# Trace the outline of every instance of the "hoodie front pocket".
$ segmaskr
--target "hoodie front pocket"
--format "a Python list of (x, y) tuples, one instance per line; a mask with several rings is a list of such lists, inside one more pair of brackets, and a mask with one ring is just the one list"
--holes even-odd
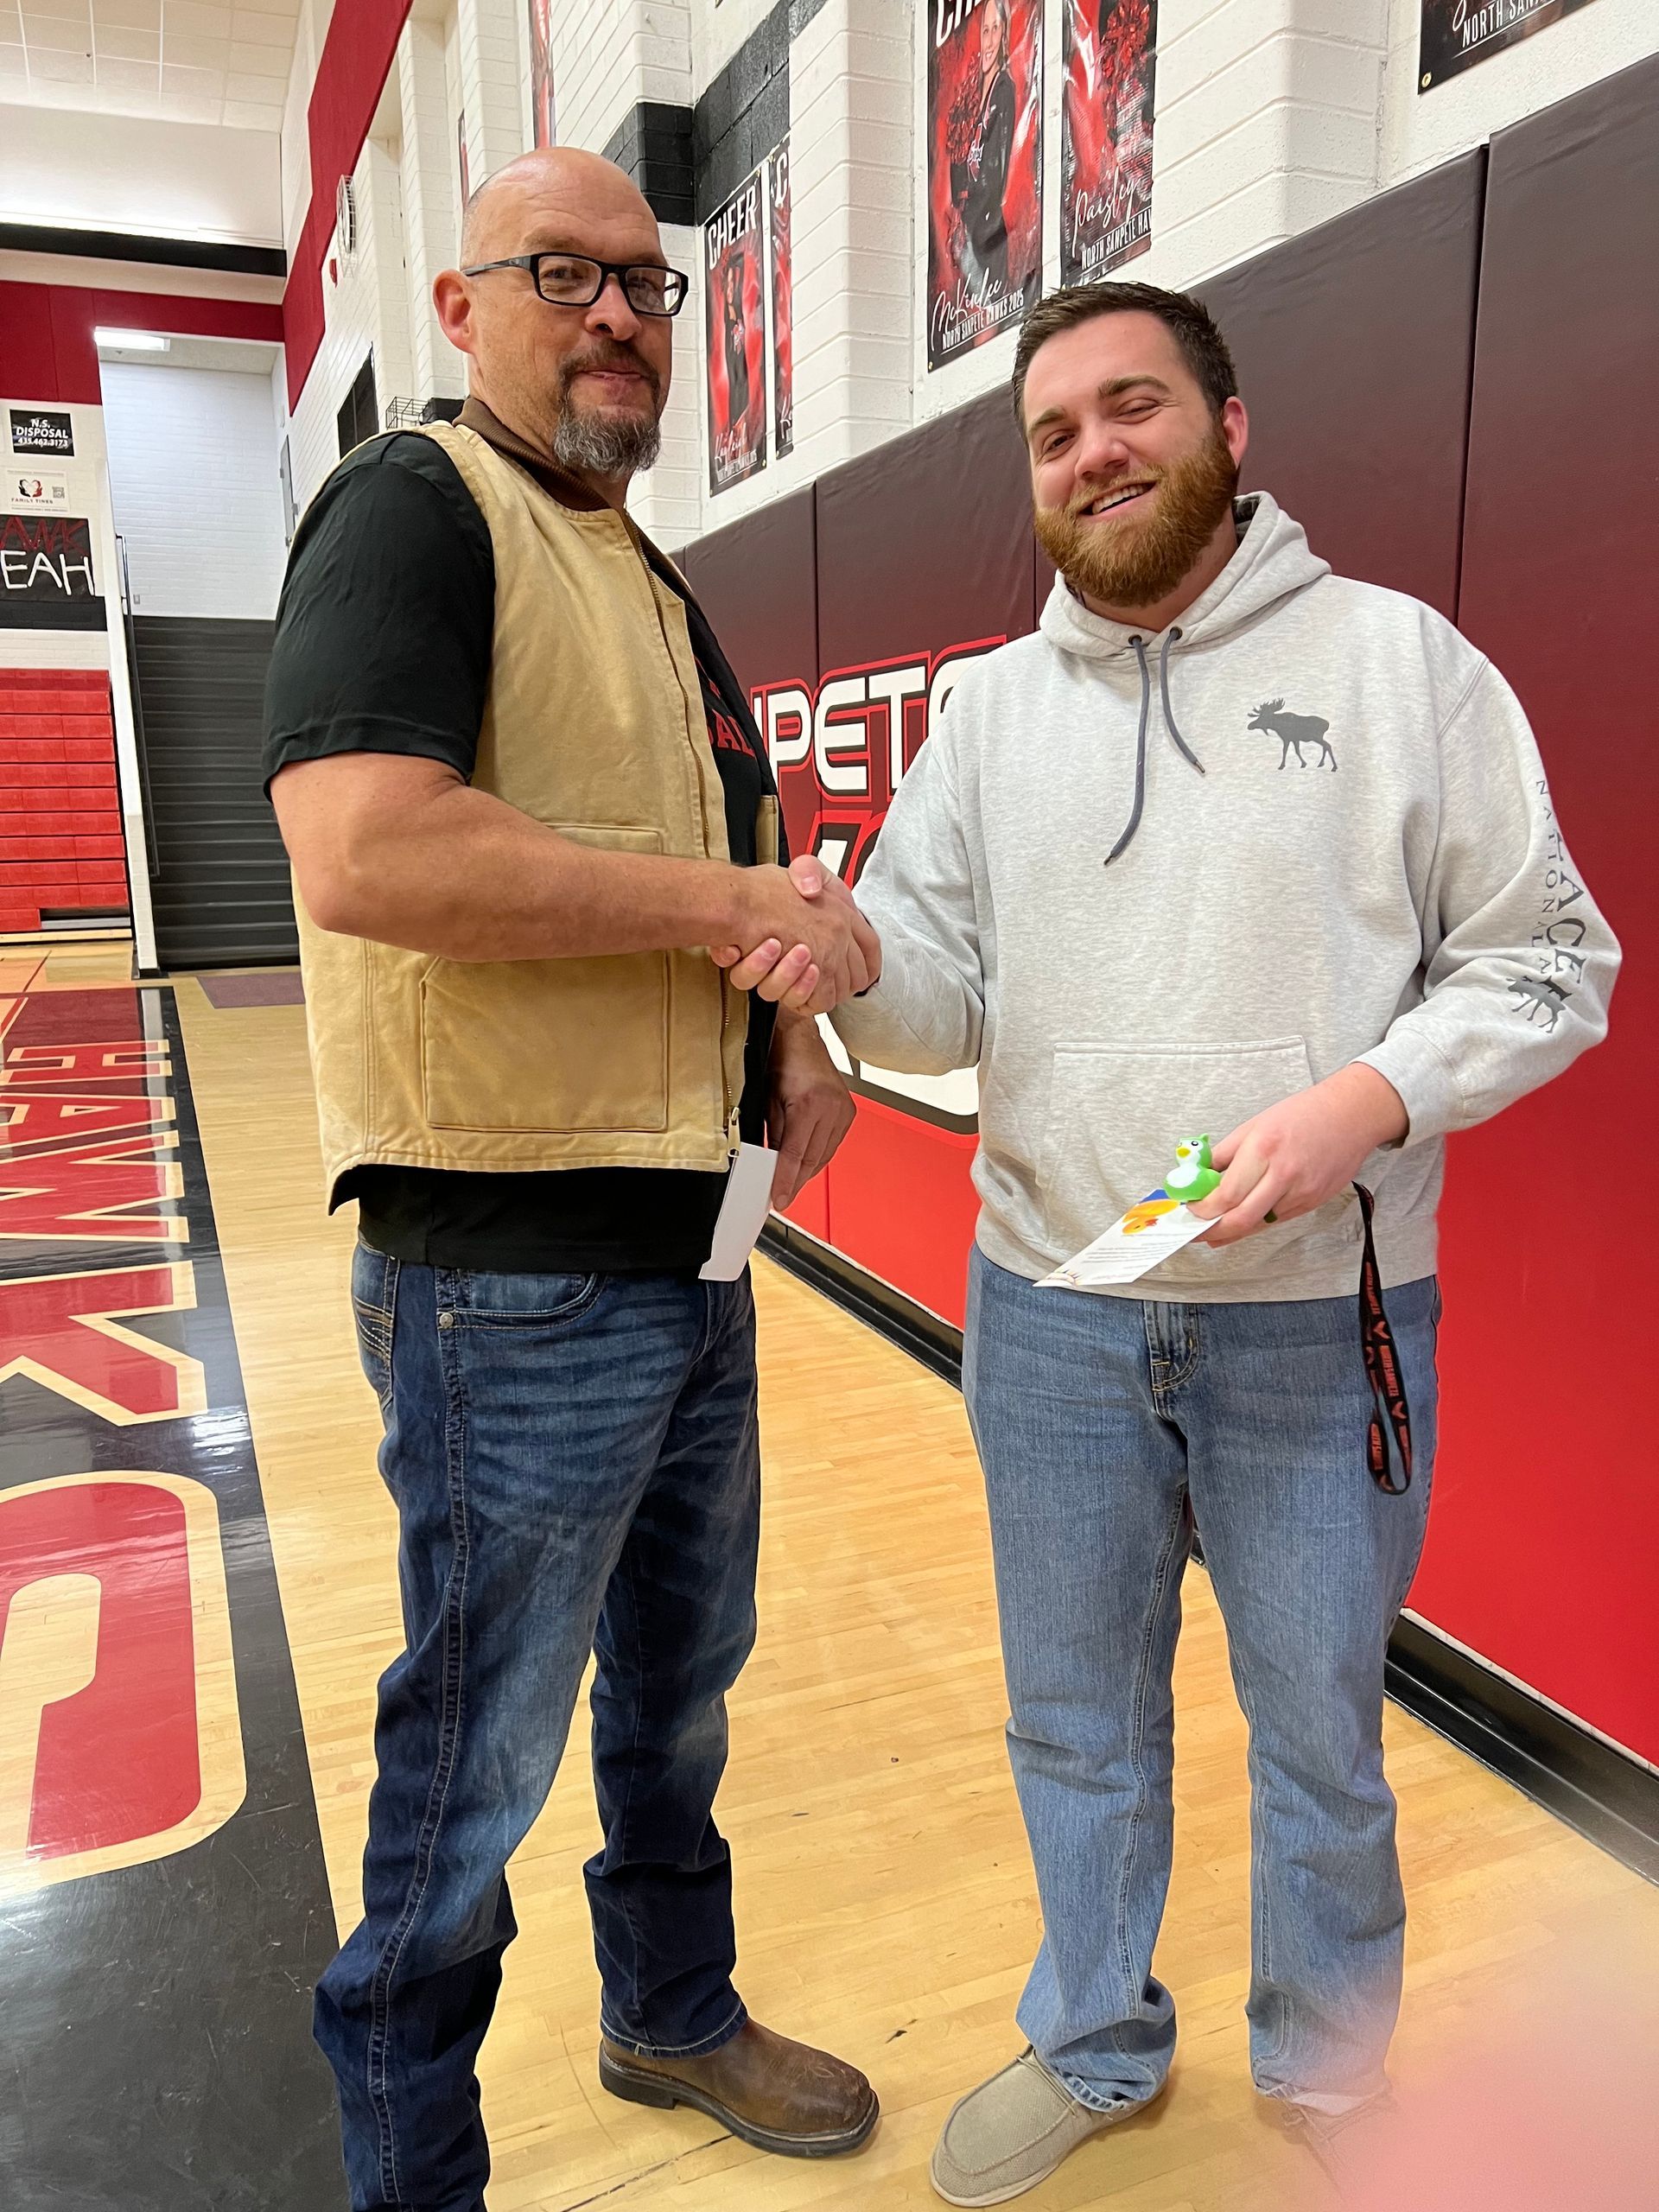
[[(1063, 1259), (1083, 1249), (1129, 1207), (1160, 1185), (1175, 1163), (1175, 1145), (1184, 1138), (1206, 1135), (1217, 1142), (1247, 1118), (1311, 1086), (1313, 1077), (1306, 1041), (1294, 1036), (1243, 1044), (1067, 1044), (1055, 1048), (1048, 1116), (1039, 1168), (1047, 1249)], [(1300, 1221), (1220, 1254), (1196, 1243), (1159, 1268), (1158, 1283), (1203, 1281), (1224, 1262), (1230, 1277), (1274, 1265), (1287, 1239), (1304, 1230)]]

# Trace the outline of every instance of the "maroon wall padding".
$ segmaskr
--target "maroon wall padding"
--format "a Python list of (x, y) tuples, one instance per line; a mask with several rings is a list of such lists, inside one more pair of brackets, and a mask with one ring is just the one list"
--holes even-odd
[(817, 676), (817, 604), (814, 488), (810, 485), (690, 544), (677, 558), (738, 677), (750, 694), (767, 684), (797, 680), (810, 690)]
[(1465, 531), (1460, 625), (1513, 683), (1536, 729), (1573, 858), (1624, 941), (1626, 960), (1606, 1044), (1553, 1087), (1453, 1147), (1445, 1222), (1446, 1407), (1442, 1471), (1428, 1556), (1412, 1602), (1426, 1617), (1649, 1760), (1659, 1760), (1659, 1643), (1652, 1630), (1659, 1524), (1655, 1386), (1656, 1239), (1646, 1206), (1655, 1180), (1659, 1090), (1659, 623), (1654, 613), (1654, 488), (1659, 485), (1659, 62), (1634, 67), (1497, 137), (1491, 146)]
[(1020, 636), (1034, 627), (1028, 484), (1023, 450), (1003, 391), (999, 390), (832, 473), (818, 482), (819, 642), (823, 671), (849, 667), (994, 635)]
[(1229, 340), (1252, 427), (1243, 487), (1268, 489), (1306, 530), (1313, 547), (1340, 573), (1406, 592), (1454, 617), (1485, 149), (1451, 162), (1208, 281), (1198, 289)]

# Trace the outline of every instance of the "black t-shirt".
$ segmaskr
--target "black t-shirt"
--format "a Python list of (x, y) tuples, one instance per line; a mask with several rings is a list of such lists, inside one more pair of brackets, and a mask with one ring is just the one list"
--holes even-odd
[[(333, 753), (365, 751), (413, 754), (442, 761), (471, 779), (489, 678), (495, 594), (493, 546), (484, 518), (450, 459), (430, 438), (406, 433), (372, 441), (344, 461), (315, 498), (296, 531), (277, 617), (266, 696), (264, 773)], [(331, 1193), (331, 1206), (354, 1197), (363, 1237), (376, 1249), (409, 1262), (492, 1271), (645, 1273), (694, 1271), (707, 1259), (726, 1179), (701, 1171), (622, 1167), (528, 1172), (431, 1170), (373, 1165), (347, 1173)], [(776, 788), (744, 696), (700, 609), (688, 595), (687, 617), (723, 795), (732, 861), (753, 866), (760, 800)], [(773, 1008), (752, 997), (740, 1123), (747, 1141), (762, 1139)], [(658, 556), (652, 568), (683, 597), (684, 583)], [(549, 702), (550, 742), (558, 742), (557, 702)]]

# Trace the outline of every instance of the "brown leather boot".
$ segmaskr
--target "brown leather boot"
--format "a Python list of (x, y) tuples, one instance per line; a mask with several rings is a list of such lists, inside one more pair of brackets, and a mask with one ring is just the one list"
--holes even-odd
[(781, 2155), (804, 2158), (829, 2157), (856, 2150), (868, 2139), (879, 2119), (879, 2102), (867, 2078), (855, 2068), (825, 2053), (784, 2037), (750, 2020), (726, 2044), (702, 2057), (659, 2058), (634, 2054), (601, 2038), (599, 2068), (601, 2086), (619, 2098), (663, 2109), (683, 2104), (698, 2109), (751, 2145)]

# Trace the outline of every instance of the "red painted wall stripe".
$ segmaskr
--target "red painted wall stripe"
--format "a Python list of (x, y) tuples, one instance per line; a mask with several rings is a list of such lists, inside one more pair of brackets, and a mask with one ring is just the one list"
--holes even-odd
[(0, 397), (10, 400), (99, 405), (102, 397), (93, 330), (98, 327), (135, 328), (182, 335), (229, 338), (280, 344), (284, 338), (283, 308), (275, 303), (95, 288), (0, 282)]
[(290, 273), (283, 300), (289, 406), (294, 410), (319, 349), (325, 325), (321, 269), (334, 222), (338, 180), (353, 170), (394, 60), (397, 43), (409, 10), (410, 0), (353, 0), (336, 7), (326, 37), (308, 110), (311, 197), (304, 224), (290, 259)]

